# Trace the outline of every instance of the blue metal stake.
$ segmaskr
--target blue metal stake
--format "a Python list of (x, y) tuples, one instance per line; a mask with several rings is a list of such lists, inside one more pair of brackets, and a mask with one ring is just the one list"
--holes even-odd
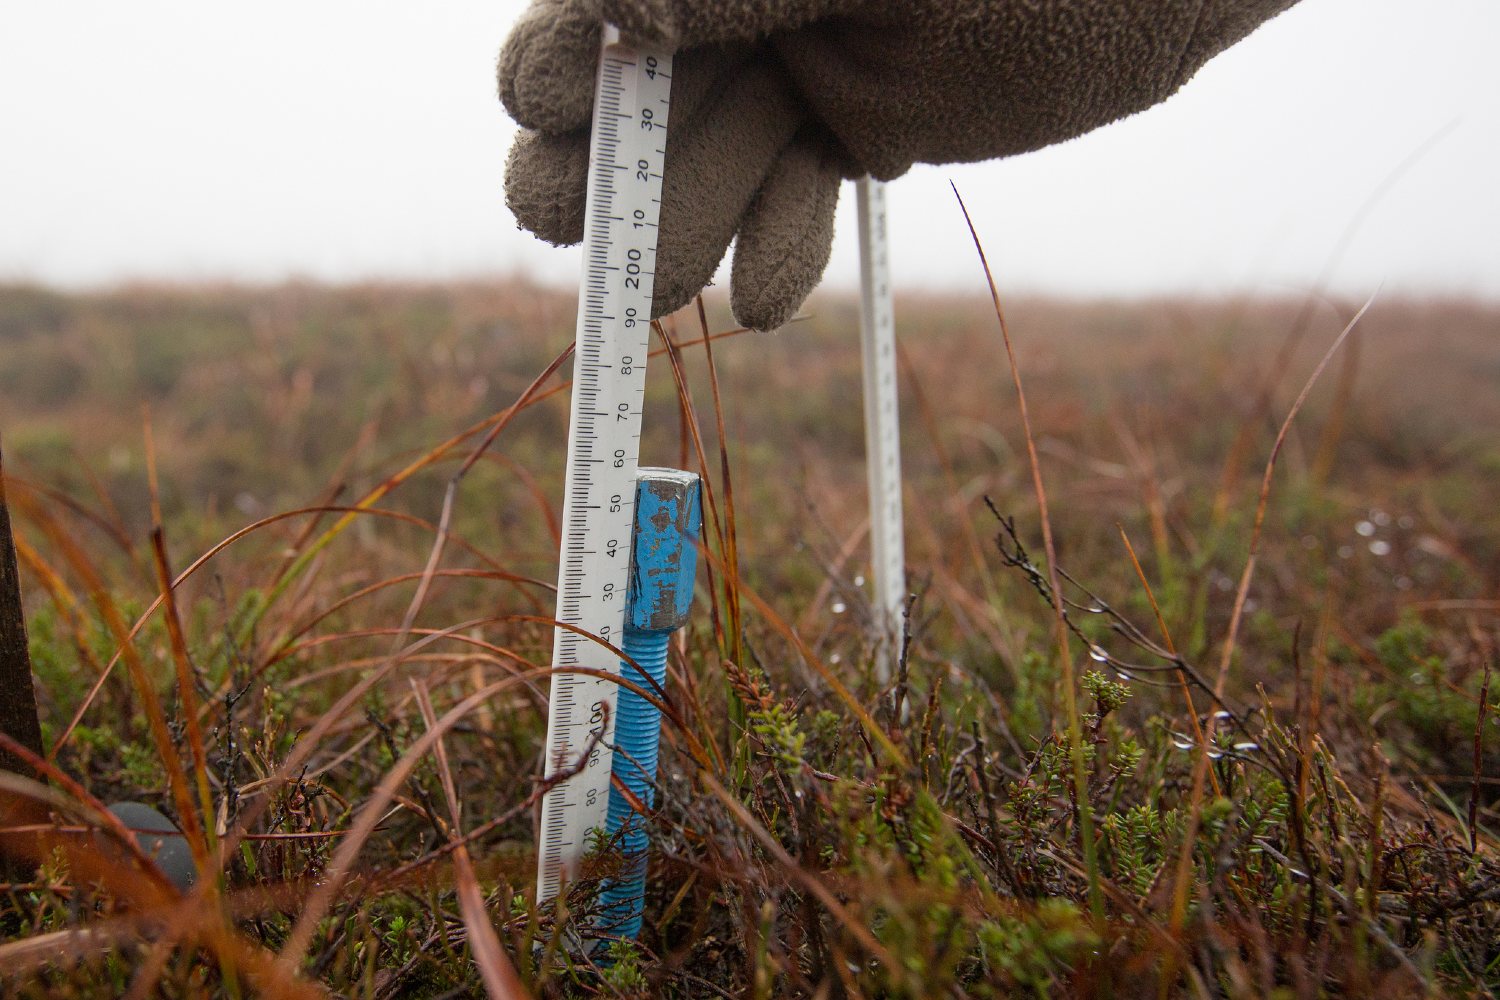
[[(671, 634), (685, 622), (692, 601), (696, 562), (695, 541), (701, 524), (700, 480), (696, 474), (669, 469), (641, 468), (638, 473), (632, 560), (621, 649), (635, 662), (622, 662), (621, 676), (660, 698), (666, 679), (666, 662)], [(638, 814), (630, 798), (611, 785), (606, 832), (619, 843), (624, 865), (618, 877), (606, 882), (600, 895), (604, 910), (600, 930), (615, 936), (636, 939), (642, 920), (649, 837), (644, 816)], [(635, 692), (621, 685), (616, 711), (613, 775), (646, 808), (653, 806), (660, 733), (660, 710)]]

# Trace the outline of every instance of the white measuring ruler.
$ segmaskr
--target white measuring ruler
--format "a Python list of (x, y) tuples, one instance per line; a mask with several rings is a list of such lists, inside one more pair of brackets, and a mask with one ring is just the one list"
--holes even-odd
[(893, 302), (890, 275), (885, 185), (867, 176), (856, 183), (857, 212), (861, 269), (861, 332), (874, 617), (876, 633), (876, 675), (883, 684), (890, 679), (901, 636), (905, 601), (904, 528)]
[[(670, 53), (650, 52), (622, 44), (617, 30), (606, 25), (597, 82), (587, 192), (582, 283), (579, 306), (560, 557), (557, 620), (582, 634), (563, 627), (556, 628), (552, 664), (559, 671), (578, 665), (618, 673), (619, 659), (588, 636), (620, 645), (630, 556), (672, 66)], [(541, 904), (556, 897), (590, 846), (590, 831), (605, 827), (618, 686), (606, 680), (558, 671), (551, 676), (545, 774), (548, 777), (579, 767), (580, 757), (592, 745), (587, 761), (577, 774), (558, 784), (543, 797), (536, 897)]]

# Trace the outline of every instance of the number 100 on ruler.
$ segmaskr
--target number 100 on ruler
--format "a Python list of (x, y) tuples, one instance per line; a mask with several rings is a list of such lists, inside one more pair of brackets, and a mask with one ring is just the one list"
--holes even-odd
[(619, 658), (597, 640), (619, 646), (630, 563), (633, 515), (670, 94), (671, 56), (622, 45), (616, 30), (606, 26), (596, 87), (587, 194), (584, 247), (567, 458), (557, 609), (545, 763), (545, 778), (577, 772), (549, 788), (543, 799), (538, 859), (537, 897), (540, 903), (555, 898), (590, 846), (590, 832), (605, 826), (609, 793), (617, 685), (606, 679), (567, 672), (571, 666), (618, 673)]

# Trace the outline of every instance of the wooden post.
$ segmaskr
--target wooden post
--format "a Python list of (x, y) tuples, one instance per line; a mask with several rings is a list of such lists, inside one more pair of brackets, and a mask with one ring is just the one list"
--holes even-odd
[[(5, 498), (3, 457), (0, 457), (0, 731), (39, 756), (43, 755), (42, 743), (19, 582), (16, 551), (8, 506)], [(45, 810), (35, 803), (0, 796), (0, 829), (17, 825), (45, 821)], [(11, 882), (31, 878), (34, 867), (7, 853), (0, 857), (0, 877)], [(34, 770), (18, 758), (0, 748), (0, 769), (35, 778)], [(0, 849), (13, 842), (13, 838), (0, 836)]]

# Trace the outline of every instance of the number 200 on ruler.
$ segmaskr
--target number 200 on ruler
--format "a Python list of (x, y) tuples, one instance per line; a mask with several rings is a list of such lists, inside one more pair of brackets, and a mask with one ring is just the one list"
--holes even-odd
[(605, 826), (609, 792), (617, 685), (604, 679), (565, 672), (571, 666), (618, 672), (619, 660), (590, 636), (619, 646), (631, 553), (633, 515), (670, 94), (671, 54), (639, 50), (622, 44), (616, 29), (606, 26), (597, 82), (587, 192), (583, 272), (579, 306), (560, 559), (557, 618), (564, 626), (555, 631), (545, 765), (546, 778), (578, 767), (582, 753), (593, 746), (580, 772), (550, 789), (543, 799), (538, 858), (537, 901), (554, 899), (589, 847), (589, 832)]

